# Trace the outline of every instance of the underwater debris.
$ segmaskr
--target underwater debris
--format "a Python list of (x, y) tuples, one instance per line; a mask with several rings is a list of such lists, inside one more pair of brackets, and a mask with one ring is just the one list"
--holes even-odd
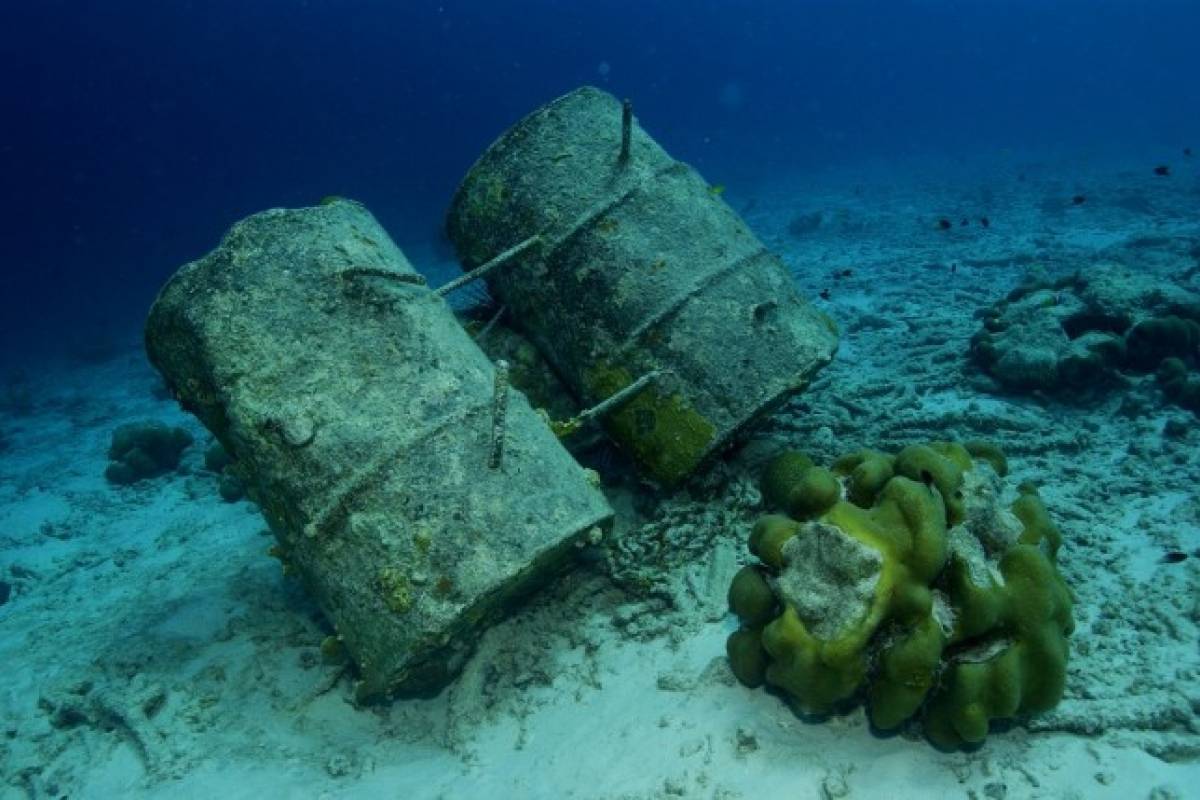
[(591, 420), (603, 418), (607, 414), (629, 402), (652, 383), (659, 378), (660, 372), (652, 372), (642, 376), (627, 386), (613, 394), (598, 404), (583, 411), (567, 420), (550, 422), (551, 428), (560, 439), (570, 436), (578, 431)]
[(500, 469), (502, 465), (506, 435), (505, 422), (506, 418), (509, 392), (509, 364), (505, 359), (495, 362), (492, 408), (491, 406), (491, 428), (488, 463), (488, 468), (492, 470)]
[[(600, 492), (519, 392), (502, 391), (503, 414), (494, 414), (499, 372), (437, 293), (428, 286), (393, 277), (417, 272), (370, 213), (358, 203), (339, 201), (313, 208), (268, 210), (235, 224), (215, 251), (177, 271), (156, 299), (146, 325), (147, 354), (184, 404), (223, 444), (278, 541), (277, 552), (287, 570), (301, 578), (358, 667), (355, 700), (436, 692), (458, 673), (483, 632), (514, 608), (513, 600), (537, 589), (572, 564), (576, 543), (608, 526), (613, 512)], [(379, 277), (359, 271), (350, 281), (343, 273), (347, 264), (369, 266)]]
[[(760, 413), (799, 391), (832, 359), (837, 344), (836, 325), (801, 297), (785, 266), (759, 241), (727, 203), (713, 201), (710, 186), (694, 169), (672, 158), (633, 119), (616, 97), (593, 87), (581, 87), (530, 113), (498, 138), (473, 165), (456, 192), (447, 215), (446, 230), (467, 269), (524, 236), (541, 236), (546, 246), (520, 256), (510, 268), (488, 276), (490, 296), (507, 306), (525, 334), (583, 406), (594, 406), (649, 372), (661, 373), (653, 385), (603, 419), (604, 428), (650, 481), (669, 487), (685, 480)], [(576, 151), (571, 170), (544, 161), (542, 152)], [(771, 299), (778, 301), (767, 315), (753, 312)], [(676, 369), (686, 348), (688, 369)]]
[(632, 101), (626, 97), (621, 104), (622, 115), (621, 120), (621, 140), (618, 163), (622, 168), (628, 166), (631, 156), (632, 129), (634, 118)]
[(1168, 165), (1159, 165), (1154, 168), (1153, 173), (1157, 176), (1169, 176), (1170, 170)]

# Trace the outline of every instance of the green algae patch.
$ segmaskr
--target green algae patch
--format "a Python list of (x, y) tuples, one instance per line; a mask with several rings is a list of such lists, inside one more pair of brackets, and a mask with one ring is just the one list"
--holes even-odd
[[(716, 435), (716, 428), (710, 421), (691, 407), (681, 395), (662, 392), (652, 384), (605, 418), (604, 425), (610, 436), (629, 452), (648, 477), (666, 486), (675, 485), (685, 478), (704, 460)], [(634, 382), (627, 369), (602, 365), (593, 369), (589, 375), (588, 384), (591, 395), (599, 399), (607, 398)]]

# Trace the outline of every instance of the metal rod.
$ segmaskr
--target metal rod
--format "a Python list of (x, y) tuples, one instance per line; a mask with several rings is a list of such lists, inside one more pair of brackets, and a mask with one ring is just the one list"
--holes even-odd
[(502, 359), (495, 364), (494, 393), (492, 407), (491, 441), (488, 465), (490, 469), (495, 470), (500, 468), (502, 462), (505, 436), (505, 423), (509, 378), (509, 363)]
[(633, 108), (631, 100), (625, 99), (622, 103), (621, 147), (618, 162), (621, 166), (625, 166), (629, 163), (631, 155), (631, 139), (633, 115)]
[(482, 265), (462, 275), (434, 291), (439, 296), (444, 296), (451, 292), (483, 277), (495, 269), (505, 264), (515, 257), (541, 241), (540, 235), (535, 234), (501, 253)]
[(369, 266), (352, 266), (338, 272), (339, 276), (344, 278), (375, 277), (387, 278), (398, 282), (424, 286), (428, 282), (422, 274), (401, 272), (381, 267)]
[(660, 376), (660, 372), (656, 370), (642, 376), (628, 386), (618, 391), (596, 405), (580, 413), (579, 417), (582, 422), (604, 414), (625, 402), (641, 391), (649, 384)]
[(594, 406), (583, 411), (571, 419), (561, 422), (555, 422), (551, 424), (552, 430), (561, 438), (569, 435), (580, 429), (583, 425), (592, 419), (605, 414), (628, 401), (659, 377), (662, 373), (656, 370), (641, 376), (635, 381)]
[(507, 307), (502, 305), (478, 332), (475, 337), (476, 343), (482, 343), (489, 333), (498, 322), (505, 312)]

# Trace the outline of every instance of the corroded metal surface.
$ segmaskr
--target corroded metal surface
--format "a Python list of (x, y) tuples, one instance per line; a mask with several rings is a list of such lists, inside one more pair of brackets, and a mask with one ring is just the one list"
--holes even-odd
[(539, 243), (487, 277), (490, 292), (508, 308), (507, 319), (523, 330), (551, 362), (584, 405), (594, 405), (648, 373), (661, 373), (652, 386), (605, 420), (610, 433), (649, 477), (668, 485), (684, 478), (751, 419), (804, 387), (837, 350), (835, 325), (799, 295), (787, 270), (694, 170), (672, 158), (634, 122), (628, 130), (628, 158), (622, 158), (622, 105), (613, 96), (586, 86), (552, 102), (517, 123), (485, 152), (456, 191), (446, 225), (466, 267), (471, 269), (533, 235)]
[[(611, 517), (607, 502), (519, 393), (510, 393), (499, 433), (494, 435), (495, 369), (456, 320), (443, 299), (430, 290), (371, 215), (356, 203), (341, 201), (315, 208), (265, 211), (236, 224), (213, 253), (180, 269), (162, 291), (150, 313), (146, 334), (148, 354), (178, 397), (220, 439), (278, 539), (278, 555), (312, 591), (360, 668), (362, 696), (433, 691), (453, 677), (483, 627), (503, 614), (514, 599), (543, 583), (568, 563), (575, 543)], [(497, 434), (503, 437), (503, 458), (492, 460)]]

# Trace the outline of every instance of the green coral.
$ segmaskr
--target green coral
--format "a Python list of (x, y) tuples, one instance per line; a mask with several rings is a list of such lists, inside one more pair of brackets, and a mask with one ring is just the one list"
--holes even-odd
[(965, 447), (957, 443), (936, 442), (926, 445), (915, 445), (904, 448), (896, 457), (894, 470), (897, 474), (936, 488), (944, 500), (949, 524), (954, 525), (962, 521), (964, 515), (962, 485), (963, 473), (971, 468), (973, 461)]
[(758, 688), (764, 684), (768, 656), (761, 643), (761, 631), (744, 628), (730, 635), (727, 644), (727, 651), (732, 671), (738, 680), (749, 688)]
[(1063, 691), (1068, 636), (1072, 629), (1070, 596), (1054, 565), (1061, 537), (1032, 485), (1023, 485), (1008, 509), (999, 508), (997, 495), (1008, 466), (1001, 450), (988, 442), (933, 442), (905, 448), (894, 456), (866, 449), (838, 460), (829, 472), (797, 452), (784, 454), (769, 465), (763, 479), (764, 498), (792, 514), (763, 516), (750, 534), (750, 550), (763, 563), (744, 568), (735, 578), (728, 598), (742, 625), (726, 645), (735, 675), (749, 687), (766, 683), (781, 689), (801, 712), (825, 715), (865, 694), (874, 726), (889, 730), (919, 716), (932, 742), (947, 749), (983, 740), (991, 720), (1041, 711), (1056, 704)]
[[(1044, 552), (1034, 544), (1017, 544), (1007, 551), (1000, 563), (1001, 583), (988, 576), (971, 576), (971, 571), (958, 561), (951, 566), (949, 581), (960, 612), (954, 629), (955, 642), (971, 642), (998, 630), (1006, 639), (985, 639), (973, 650), (964, 650), (942, 677), (942, 687), (929, 706), (925, 718), (925, 732), (934, 743), (947, 749), (984, 740), (991, 720), (1045, 711), (1057, 704), (1064, 690), (1067, 656), (1067, 635), (1072, 631), (1071, 600), (1067, 587)], [(1010, 642), (997, 651), (997, 642)]]
[(791, 516), (798, 519), (804, 519), (816, 516), (831, 506), (840, 498), (841, 486), (837, 478), (830, 470), (815, 466), (807, 456), (799, 452), (791, 451), (782, 454), (771, 461), (759, 485), (764, 498), (770, 506), (786, 511)]
[(989, 463), (998, 476), (1005, 477), (1008, 473), (1008, 466), (1007, 459), (1002, 450), (996, 444), (982, 440), (971, 440), (963, 443), (963, 446), (972, 459), (983, 459)]
[[(905, 623), (930, 616), (932, 597), (926, 585), (941, 568), (945, 555), (945, 511), (939, 496), (919, 484), (899, 476), (886, 483), (872, 508), (864, 508), (840, 500), (821, 517), (821, 522), (836, 527), (858, 545), (882, 555), (882, 567), (871, 598), (862, 615), (828, 637), (815, 636), (794, 605), (786, 605), (781, 615), (763, 628), (762, 643), (772, 660), (766, 671), (768, 681), (787, 690), (798, 707), (806, 713), (826, 713), (855, 693), (867, 674), (868, 642), (882, 624), (894, 619)], [(787, 557), (781, 556), (776, 563), (783, 569)], [(801, 534), (800, 524), (793, 529), (793, 536)]]
[(863, 450), (839, 458), (833, 465), (833, 471), (847, 479), (846, 485), (848, 498), (851, 502), (861, 505), (870, 505), (871, 501), (894, 474), (894, 457), (874, 450)]
[(768, 515), (759, 519), (751, 533), (749, 543), (749, 550), (768, 566), (777, 570), (783, 567), (782, 547), (800, 530), (801, 524), (797, 521), (781, 515)]
[(1029, 483), (1022, 483), (1018, 488), (1019, 498), (1012, 504), (1012, 511), (1024, 527), (1018, 543), (1043, 547), (1052, 562), (1056, 557), (1062, 542), (1061, 534), (1051, 519), (1035, 487)]
[(778, 613), (778, 602), (758, 567), (748, 566), (738, 572), (731, 585), (729, 593), (730, 606), (738, 616), (744, 628), (731, 636), (727, 644), (727, 650), (734, 673), (743, 684), (756, 688), (764, 683), (767, 657), (761, 641), (761, 627)]
[(777, 612), (777, 602), (773, 592), (756, 567), (747, 565), (736, 574), (729, 592), (729, 604), (744, 625), (758, 627), (773, 619)]
[(814, 466), (813, 461), (805, 454), (795, 451), (790, 451), (777, 456), (768, 464), (760, 481), (760, 488), (763, 496), (769, 505), (778, 508), (786, 508), (790, 491), (805, 472)]

